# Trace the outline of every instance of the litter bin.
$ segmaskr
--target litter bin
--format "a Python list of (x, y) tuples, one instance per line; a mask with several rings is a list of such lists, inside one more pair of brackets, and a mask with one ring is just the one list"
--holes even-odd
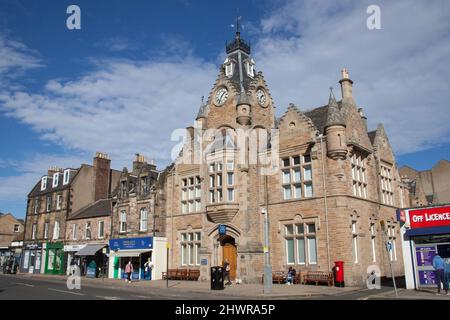
[(338, 287), (345, 287), (344, 276), (344, 266), (343, 268), (344, 262), (342, 261), (335, 261), (335, 268), (334, 266), (335, 272), (335, 286)]
[(220, 266), (214, 266), (212, 267), (211, 268), (211, 290), (224, 290), (224, 285), (223, 268)]

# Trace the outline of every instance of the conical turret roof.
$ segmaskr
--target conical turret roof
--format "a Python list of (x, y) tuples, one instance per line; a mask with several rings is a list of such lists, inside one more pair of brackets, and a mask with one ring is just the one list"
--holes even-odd
[(337, 125), (345, 126), (345, 122), (339, 108), (333, 93), (331, 91), (330, 94), (327, 111), (327, 120), (325, 126), (325, 128), (330, 126)]

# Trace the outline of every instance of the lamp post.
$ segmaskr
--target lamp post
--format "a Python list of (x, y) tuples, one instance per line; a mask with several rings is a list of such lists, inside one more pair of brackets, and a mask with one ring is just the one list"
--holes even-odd
[(268, 212), (266, 208), (262, 208), (261, 212), (264, 216), (264, 286), (263, 290), (264, 294), (270, 294), (272, 289), (272, 267), (270, 263), (269, 249), (269, 229)]

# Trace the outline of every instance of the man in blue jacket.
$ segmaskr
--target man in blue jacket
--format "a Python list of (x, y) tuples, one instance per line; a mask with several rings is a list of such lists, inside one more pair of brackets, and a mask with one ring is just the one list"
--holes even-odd
[(436, 254), (433, 259), (432, 263), (435, 271), (435, 278), (438, 290), (438, 294), (440, 294), (441, 288), (441, 283), (443, 283), (446, 294), (448, 294), (448, 288), (446, 284), (445, 277), (445, 265), (444, 261), (439, 254)]

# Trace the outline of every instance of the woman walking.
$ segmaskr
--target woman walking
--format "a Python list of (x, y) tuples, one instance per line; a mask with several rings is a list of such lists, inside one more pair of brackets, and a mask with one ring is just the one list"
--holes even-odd
[(127, 265), (126, 264), (125, 272), (127, 275), (128, 284), (129, 283), (131, 283), (131, 277), (133, 270), (134, 272), (133, 266), (131, 262), (131, 261), (130, 259)]

